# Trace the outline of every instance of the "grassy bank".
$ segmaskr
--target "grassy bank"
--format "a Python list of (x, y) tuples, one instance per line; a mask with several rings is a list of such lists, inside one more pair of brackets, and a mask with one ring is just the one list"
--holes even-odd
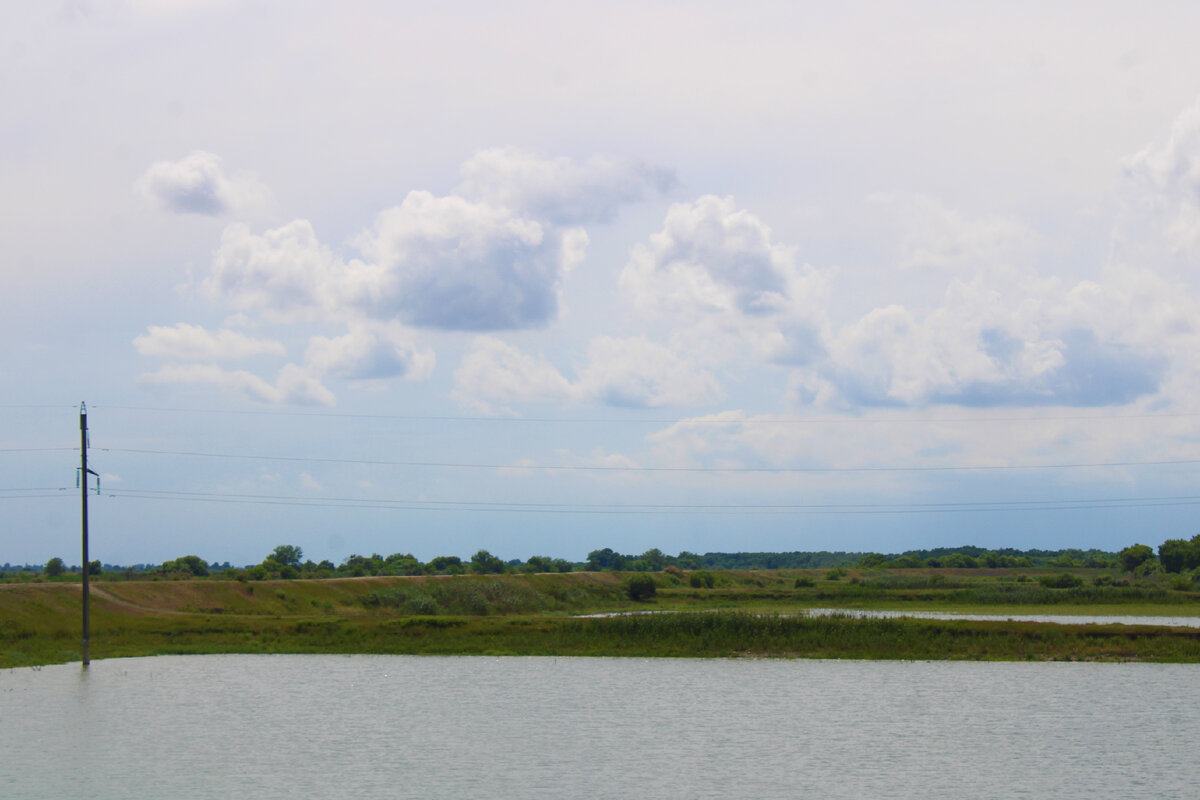
[[(1061, 590), (1011, 574), (836, 575), (783, 571), (715, 574), (712, 588), (689, 586), (685, 576), (657, 574), (658, 593), (650, 602), (633, 603), (623, 591), (623, 576), (610, 573), (241, 582), (219, 581), (97, 582), (92, 602), (92, 658), (194, 653), (378, 653), (634, 656), (763, 656), (916, 659), (1075, 659), (1200, 662), (1200, 631), (1137, 626), (1045, 625), (1036, 623), (803, 617), (795, 613), (814, 606), (1000, 612), (1008, 607), (1030, 612), (1197, 614), (1200, 602), (1194, 592), (1147, 586), (1101, 585), (1088, 581)], [(80, 593), (77, 584), (15, 584), (0, 589), (0, 668), (79, 660)], [(684, 613), (579, 619), (575, 615), (626, 610), (678, 610)]]

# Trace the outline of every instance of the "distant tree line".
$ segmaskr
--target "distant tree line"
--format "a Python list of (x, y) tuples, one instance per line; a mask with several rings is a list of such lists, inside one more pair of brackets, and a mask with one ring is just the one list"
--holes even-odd
[[(1096, 568), (1117, 569), (1137, 575), (1195, 572), (1200, 579), (1200, 534), (1190, 539), (1168, 539), (1155, 550), (1144, 544), (1134, 544), (1116, 553), (1093, 549), (991, 549), (974, 546), (947, 547), (894, 553), (825, 551), (706, 553), (683, 551), (673, 557), (654, 547), (640, 554), (623, 554), (611, 548), (593, 550), (580, 562), (540, 555), (505, 561), (482, 548), (468, 559), (452, 555), (437, 556), (425, 563), (410, 553), (350, 555), (340, 563), (306, 560), (301, 547), (287, 544), (277, 546), (259, 563), (236, 568), (229, 563), (208, 562), (196, 555), (185, 555), (154, 565), (119, 566), (92, 561), (88, 573), (111, 580), (216, 578), (250, 580), (305, 578), (567, 572), (578, 571), (656, 572), (671, 569), (693, 572), (715, 570), (801, 569), (998, 568)], [(44, 565), (1, 565), (0, 578), (77, 580), (80, 569), (55, 556)]]
[(1177, 574), (1186, 573), (1193, 573), (1194, 577), (1200, 577), (1200, 533), (1189, 540), (1181, 539), (1169, 539), (1160, 544), (1156, 553), (1150, 546), (1139, 543), (1125, 548), (1118, 553), (1118, 559), (1123, 570), (1136, 574), (1147, 574), (1158, 571)]
[(1011, 548), (989, 549), (972, 546), (924, 550), (913, 550), (898, 554), (867, 553), (858, 555), (853, 565), (863, 568), (1024, 568), (1048, 567), (1069, 568), (1116, 568), (1119, 563), (1118, 554), (1095, 549), (1083, 550), (1079, 549), (1045, 550), (1040, 549), (1020, 550)]

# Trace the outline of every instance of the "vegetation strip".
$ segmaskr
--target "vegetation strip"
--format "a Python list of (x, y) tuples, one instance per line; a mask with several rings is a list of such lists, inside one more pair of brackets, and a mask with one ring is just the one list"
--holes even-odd
[[(1172, 616), (1200, 614), (1200, 594), (1152, 585), (1126, 585), (1101, 572), (1025, 574), (1006, 570), (972, 570), (970, 575), (945, 570), (805, 571), (683, 571), (673, 568), (663, 572), (440, 576), (278, 581), (99, 581), (93, 599), (92, 658), (197, 653), (354, 653), (684, 657), (792, 657), (902, 659), (1078, 660), (1200, 662), (1200, 630), (1136, 625), (1051, 624), (1032, 622), (801, 616), (797, 612), (817, 606), (993, 612), (1019, 607), (1026, 613), (1133, 613)], [(79, 584), (48, 582), (0, 586), (0, 667), (28, 666), (79, 660)], [(582, 619), (577, 615), (632, 610), (675, 610), (675, 614), (642, 614)]]

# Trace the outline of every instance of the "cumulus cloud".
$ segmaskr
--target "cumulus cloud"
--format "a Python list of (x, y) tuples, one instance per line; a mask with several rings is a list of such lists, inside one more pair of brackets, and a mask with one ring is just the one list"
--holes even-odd
[[(257, 235), (240, 223), (226, 228), (204, 286), (209, 295), (242, 311), (256, 311), (276, 321), (395, 321), (417, 328), (475, 331), (515, 330), (543, 327), (558, 318), (565, 276), (584, 259), (589, 237), (579, 223), (609, 220), (620, 206), (672, 185), (671, 173), (636, 161), (596, 157), (579, 163), (567, 158), (546, 159), (515, 149), (483, 150), (463, 165), (464, 183), (452, 194), (441, 196), (422, 190), (410, 191), (400, 204), (379, 213), (371, 226), (351, 241), (359, 257), (343, 258), (319, 240), (311, 223), (301, 219)], [(220, 167), (207, 156), (153, 167), (154, 185), (183, 188), (158, 193), (192, 199), (172, 202), (208, 209), (223, 208)]]
[(311, 338), (306, 354), (306, 363), (320, 373), (351, 380), (370, 380), (403, 376), (415, 380), (427, 378), (435, 366), (435, 356), (431, 350), (419, 348), (409, 332), (397, 325), (376, 325), (354, 324), (344, 336), (333, 338), (316, 336)]
[(518, 215), (503, 207), (474, 202), (455, 196), (437, 197), (426, 191), (411, 191), (401, 205), (380, 213), (372, 230), (359, 239), (359, 245), (372, 266), (369, 293), (355, 298), (355, 303), (376, 318), (396, 317), (414, 326), (459, 330), (490, 330), (540, 327), (557, 318), (562, 281), (569, 270), (581, 261), (587, 244), (587, 234), (579, 228), (558, 229)]
[(613, 406), (643, 408), (648, 407), (702, 405), (719, 401), (724, 396), (714, 375), (685, 361), (663, 346), (640, 337), (621, 339), (603, 336), (595, 339), (589, 344), (588, 363), (581, 371), (575, 390), (581, 396)]
[(746, 314), (760, 314), (781, 309), (785, 306), (788, 273), (794, 269), (794, 249), (771, 242), (770, 229), (755, 216), (737, 208), (733, 199), (707, 195), (692, 203), (675, 204), (669, 210), (662, 230), (650, 237), (649, 243), (636, 246), (621, 276), (621, 285), (639, 307), (667, 312), (698, 311), (739, 311)]
[(356, 239), (365, 260), (344, 261), (319, 241), (310, 223), (302, 219), (256, 236), (243, 224), (227, 227), (204, 285), (209, 294), (240, 309), (258, 311), (273, 319), (289, 321), (321, 319), (343, 321), (362, 317), (384, 321), (398, 320), (416, 327), (457, 330), (489, 330), (540, 327), (557, 318), (562, 283), (568, 271), (582, 259), (588, 236), (580, 229), (556, 229), (510, 213), (507, 209), (471, 202), (455, 196), (437, 197), (425, 191), (411, 191), (402, 204), (379, 214), (372, 229)]
[(1004, 288), (979, 277), (970, 282), (952, 281), (940, 306), (921, 314), (897, 304), (875, 309), (840, 330), (830, 343), (830, 359), (812, 367), (808, 376), (796, 380), (798, 395), (831, 397), (831, 385), (842, 403), (866, 406), (917, 406), (941, 404), (972, 406), (1023, 405), (1103, 406), (1124, 404), (1156, 391), (1166, 375), (1169, 359), (1155, 335), (1131, 336), (1135, 329), (1105, 321), (1107, 308), (1117, 309), (1133, 301), (1128, 295), (1085, 282), (1065, 292), (1056, 280)]
[(646, 242), (635, 246), (619, 279), (622, 290), (639, 310), (651, 317), (674, 322), (673, 349), (710, 364), (744, 359), (746, 345), (756, 358), (783, 364), (804, 364), (823, 356), (829, 326), (826, 310), (830, 287), (828, 277), (807, 265), (797, 265), (795, 248), (774, 241), (768, 226), (755, 215), (737, 206), (733, 199), (706, 195), (690, 203), (674, 204), (668, 211), (661, 230)]
[(517, 348), (492, 336), (479, 336), (473, 341), (471, 348), (454, 374), (455, 382), (454, 397), (463, 403), (490, 413), (492, 407), (488, 401), (501, 403), (566, 400), (572, 395), (572, 388), (569, 382), (547, 361), (523, 353)]
[(293, 364), (284, 365), (273, 384), (245, 370), (227, 371), (216, 365), (208, 364), (167, 365), (156, 372), (142, 375), (139, 380), (150, 383), (216, 387), (228, 394), (268, 404), (335, 405), (335, 396), (315, 378), (302, 368)]
[(283, 345), (277, 341), (255, 338), (239, 332), (226, 329), (210, 331), (201, 326), (179, 323), (174, 326), (150, 326), (146, 333), (135, 338), (133, 343), (138, 353), (144, 356), (186, 360), (227, 360), (244, 358), (260, 355), (286, 355)]
[(678, 405), (699, 405), (718, 401), (723, 395), (715, 377), (680, 358), (665, 347), (642, 338), (619, 339), (603, 336), (591, 341), (586, 362), (575, 382), (570, 381), (545, 359), (533, 357), (494, 337), (478, 337), (455, 374), (455, 396), (460, 402), (490, 412), (494, 403), (568, 401), (601, 403), (612, 406), (641, 408)]
[(749, 354), (760, 366), (772, 364), (789, 370), (787, 395), (795, 402), (836, 408), (951, 404), (968, 406), (1045, 405), (1097, 406), (1123, 404), (1156, 392), (1168, 373), (1171, 330), (1190, 329), (1188, 307), (1167, 284), (1109, 270), (1103, 287), (1086, 281), (1072, 287), (1031, 270), (1039, 238), (1019, 222), (1001, 217), (969, 218), (928, 197), (882, 194), (872, 200), (893, 217), (901, 236), (901, 267), (975, 274), (951, 279), (942, 297), (928, 306), (882, 305), (841, 326), (832, 325), (825, 310), (832, 288), (828, 276), (796, 262), (795, 249), (774, 241), (765, 223), (727, 198), (707, 196), (671, 207), (661, 231), (634, 249), (620, 279), (624, 292), (644, 313), (673, 324), (672, 350), (708, 364), (742, 363)]
[(270, 191), (255, 178), (248, 175), (226, 176), (221, 165), (222, 159), (214, 154), (202, 151), (194, 151), (178, 161), (160, 161), (152, 165), (138, 182), (137, 188), (166, 211), (214, 216), (247, 212), (261, 207), (270, 201)]
[(311, 224), (305, 220), (297, 220), (259, 235), (253, 234), (248, 226), (240, 223), (225, 228), (209, 274), (202, 286), (210, 296), (244, 311), (257, 311), (272, 319), (284, 321), (310, 320), (342, 316), (347, 297), (365, 278), (358, 275), (369, 271), (365, 265), (344, 263), (319, 241)]
[(594, 156), (582, 162), (563, 157), (547, 158), (516, 148), (493, 148), (481, 151), (464, 163), (461, 169), (463, 181), (456, 191), (461, 196), (512, 210), (560, 225), (572, 225), (608, 221), (615, 217), (620, 206), (669, 190), (676, 184), (673, 171), (636, 160)]
[(896, 193), (877, 193), (868, 198), (868, 205), (884, 215), (898, 241), (898, 265), (901, 269), (958, 271), (1002, 268), (1028, 264), (1039, 243), (1039, 238), (1018, 220), (1001, 216), (971, 218), (946, 206), (936, 199), (925, 195)]
[(1124, 163), (1126, 173), (1140, 192), (1137, 198), (1143, 212), (1151, 215), (1165, 233), (1172, 249), (1192, 257), (1200, 256), (1200, 100), (1175, 119), (1171, 133), (1165, 142), (1150, 145), (1126, 159)]

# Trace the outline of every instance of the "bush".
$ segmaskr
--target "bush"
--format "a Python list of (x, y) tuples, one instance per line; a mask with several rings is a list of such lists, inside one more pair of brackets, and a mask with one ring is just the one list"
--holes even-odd
[(835, 567), (825, 572), (825, 579), (828, 580), (835, 581), (839, 580), (847, 574), (845, 569), (841, 567)]
[(1191, 591), (1193, 588), (1193, 581), (1191, 577), (1183, 575), (1176, 575), (1171, 578), (1169, 585), (1171, 589), (1179, 591)]
[(795, 579), (794, 588), (809, 588), (815, 585), (814, 581), (808, 577), (799, 577)]
[(693, 588), (713, 588), (715, 583), (715, 579), (712, 573), (706, 570), (700, 570), (692, 573), (689, 577), (689, 585)]
[(653, 579), (649, 575), (641, 574), (630, 576), (626, 583), (625, 588), (627, 594), (632, 600), (641, 601), (652, 597), (656, 594), (657, 588)]
[(1066, 573), (1042, 576), (1037, 579), (1042, 586), (1049, 588), (1068, 589), (1076, 588), (1083, 585), (1083, 578)]

